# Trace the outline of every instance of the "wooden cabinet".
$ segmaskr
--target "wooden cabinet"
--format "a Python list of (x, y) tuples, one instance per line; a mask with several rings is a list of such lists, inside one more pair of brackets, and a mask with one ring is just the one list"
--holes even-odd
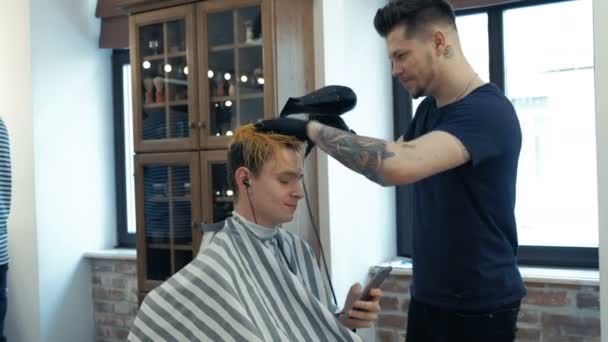
[(200, 127), (201, 123), (198, 104), (196, 57), (195, 8), (194, 4), (134, 15), (130, 19), (130, 37), (132, 76), (134, 146), (136, 152), (181, 151), (199, 148)]
[(233, 192), (228, 183), (226, 168), (226, 158), (227, 154), (225, 150), (214, 151), (136, 154), (135, 159), (136, 199), (137, 213), (139, 290), (144, 293), (150, 291), (188, 263), (198, 254), (205, 225), (223, 220), (232, 213)]
[[(129, 19), (133, 101), (137, 227), (138, 279), (140, 298), (191, 261), (198, 252), (206, 226), (226, 218), (232, 211), (232, 190), (228, 185), (226, 170), (227, 149), (232, 133), (241, 125), (276, 116), (280, 106), (291, 96), (299, 96), (312, 90), (314, 84), (312, 0), (212, 0), (208, 1), (178, 0), (124, 0), (122, 8), (131, 14)], [(307, 163), (307, 174), (316, 169), (315, 161)], [(306, 219), (297, 227), (308, 227)], [(313, 203), (317, 194), (312, 191)]]
[(274, 76), (274, 49), (270, 2), (262, 0), (252, 1), (209, 1), (134, 15), (130, 22), (133, 74), (135, 152), (173, 151), (226, 148), (236, 127), (275, 116), (276, 100)]

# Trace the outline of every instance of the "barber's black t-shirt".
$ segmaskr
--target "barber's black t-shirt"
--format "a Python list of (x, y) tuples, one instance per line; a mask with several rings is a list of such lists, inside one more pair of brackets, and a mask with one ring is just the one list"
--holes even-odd
[(413, 265), (414, 277), (411, 289), (412, 296), (418, 301), (443, 308), (463, 310), (482, 310), (495, 308), (521, 299), (526, 293), (517, 265), (516, 255), (518, 246), (516, 224), (514, 214), (518, 160), (521, 147), (521, 131), (515, 110), (502, 91), (492, 84), (484, 84), (462, 99), (437, 109), (435, 98), (428, 97), (420, 105), (404, 138), (407, 142), (432, 131), (444, 131), (456, 137), (468, 150), (471, 160), (466, 164), (419, 181), (412, 186), (413, 202)]

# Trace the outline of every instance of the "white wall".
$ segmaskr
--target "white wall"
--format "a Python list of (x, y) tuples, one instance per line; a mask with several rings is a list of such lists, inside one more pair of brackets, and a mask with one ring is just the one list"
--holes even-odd
[[(392, 139), (393, 133), (391, 76), (384, 40), (377, 34), (373, 26), (373, 18), (377, 9), (385, 4), (387, 0), (315, 0), (315, 55), (317, 87), (333, 84), (339, 84), (351, 87), (357, 95), (358, 101), (356, 108), (343, 116), (348, 125), (360, 135)], [(364, 282), (370, 266), (396, 255), (395, 188), (384, 188), (351, 171), (323, 153), (319, 153), (319, 187), (320, 219), (324, 243), (330, 254), (332, 278), (341, 307), (350, 286), (357, 281)]]
[[(38, 268), (40, 307), (40, 341), (93, 341), (95, 332), (93, 318), (90, 267), (82, 257), (86, 251), (112, 247), (115, 242), (115, 202), (110, 51), (98, 49), (100, 22), (94, 17), (96, 0), (31, 0), (32, 70), (32, 94), (34, 135), (36, 212), (38, 251)], [(20, 305), (12, 301), (11, 305)]]
[(594, 45), (596, 120), (596, 126), (598, 178), (598, 203), (599, 221), (600, 261), (601, 322), (602, 342), (608, 342), (608, 99), (606, 95), (608, 91), (608, 48), (606, 36), (608, 32), (608, 2), (604, 0), (594, 0), (593, 4), (594, 20)]
[(34, 204), (34, 174), (31, 87), (31, 59), (30, 2), (21, 0), (1, 0), (0, 5), (0, 41), (2, 45), (0, 56), (0, 64), (3, 70), (3, 80), (0, 84), (0, 116), (4, 119), (10, 134), (13, 185), (11, 210), (8, 223), (10, 263), (8, 275), (9, 299), (8, 313), (5, 325), (10, 341), (40, 341), (40, 332), (39, 327), (40, 317), (38, 276), (36, 272), (38, 256)]

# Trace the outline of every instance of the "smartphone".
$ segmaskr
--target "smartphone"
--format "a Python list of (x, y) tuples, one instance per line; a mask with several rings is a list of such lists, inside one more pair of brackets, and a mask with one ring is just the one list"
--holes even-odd
[(384, 267), (379, 267), (377, 271), (372, 278), (368, 283), (363, 290), (361, 295), (360, 300), (367, 301), (371, 300), (372, 296), (370, 294), (371, 289), (375, 288), (379, 288), (384, 281), (389, 275), (392, 270), (392, 266), (382, 266)]

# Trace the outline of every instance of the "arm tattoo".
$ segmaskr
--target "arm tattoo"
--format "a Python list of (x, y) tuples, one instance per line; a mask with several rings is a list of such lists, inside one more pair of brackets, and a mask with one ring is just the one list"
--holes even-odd
[(361, 174), (376, 183), (383, 185), (387, 185), (387, 183), (379, 173), (383, 164), (384, 160), (395, 156), (394, 152), (387, 151), (386, 142), (382, 140), (371, 138), (358, 136), (330, 127), (322, 126), (318, 132), (318, 138), (317, 143), (323, 150), (346, 166), (352, 170)]

